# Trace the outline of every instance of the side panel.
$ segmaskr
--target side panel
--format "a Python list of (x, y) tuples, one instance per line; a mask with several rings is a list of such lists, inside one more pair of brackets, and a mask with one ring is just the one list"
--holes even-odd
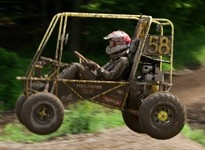
[(91, 81), (83, 80), (85, 81), (79, 80), (61, 80), (63, 81), (59, 81), (58, 88), (58, 97), (64, 102), (69, 104), (70, 103), (74, 103), (80, 100), (87, 100), (104, 105), (110, 107), (118, 108), (122, 108), (127, 97), (129, 89), (130, 84), (127, 82), (98, 81)]

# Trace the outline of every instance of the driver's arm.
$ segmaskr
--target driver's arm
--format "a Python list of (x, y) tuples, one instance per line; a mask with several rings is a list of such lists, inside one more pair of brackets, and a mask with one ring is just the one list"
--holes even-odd
[(89, 67), (91, 70), (96, 70), (100, 68), (100, 67), (96, 62), (89, 60), (87, 62), (83, 62), (82, 64)]
[(101, 67), (96, 71), (98, 71), (98, 75), (101, 76), (99, 77), (105, 80), (119, 80), (120, 77), (127, 67), (129, 67), (129, 61), (127, 57), (121, 57), (116, 63), (114, 67), (111, 70), (107, 70), (102, 67)]

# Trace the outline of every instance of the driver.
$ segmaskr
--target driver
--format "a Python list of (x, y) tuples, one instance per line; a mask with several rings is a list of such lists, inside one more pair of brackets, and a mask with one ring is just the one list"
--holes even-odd
[(105, 40), (109, 40), (109, 44), (106, 48), (106, 54), (108, 54), (110, 58), (110, 61), (103, 66), (102, 67), (100, 66), (96, 63), (90, 60), (82, 62), (83, 63), (73, 63), (70, 67), (66, 68), (60, 73), (59, 78), (64, 79), (72, 79), (93, 80), (107, 80), (114, 81), (122, 79), (125, 74), (124, 75), (126, 69), (129, 68), (129, 61), (127, 56), (129, 52), (129, 48), (131, 41), (131, 39), (128, 34), (123, 31), (119, 30), (117, 30), (104, 37)]

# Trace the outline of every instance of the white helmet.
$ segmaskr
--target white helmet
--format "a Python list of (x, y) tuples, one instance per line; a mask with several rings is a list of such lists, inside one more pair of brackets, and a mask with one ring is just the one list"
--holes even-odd
[(109, 55), (116, 54), (114, 53), (122, 52), (127, 49), (128, 49), (129, 45), (130, 47), (131, 39), (128, 34), (123, 31), (119, 30), (115, 31), (114, 31), (108, 35), (104, 37), (105, 40), (109, 40), (109, 44), (106, 49), (106, 53)]

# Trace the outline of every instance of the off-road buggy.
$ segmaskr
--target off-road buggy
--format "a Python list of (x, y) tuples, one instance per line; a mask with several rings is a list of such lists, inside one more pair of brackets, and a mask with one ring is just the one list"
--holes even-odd
[[(66, 12), (57, 14), (54, 16), (41, 42), (24, 77), (18, 77), (16, 78), (23, 81), (24, 85), (24, 89), (23, 93), (16, 102), (16, 114), (20, 122), (33, 132), (42, 135), (51, 133), (57, 130), (62, 124), (64, 116), (64, 106), (86, 100), (106, 106), (111, 108), (120, 110), (125, 123), (129, 128), (135, 132), (147, 134), (156, 139), (166, 139), (171, 138), (178, 134), (184, 126), (185, 120), (185, 108), (176, 95), (169, 92), (172, 85), (172, 75), (174, 32), (174, 27), (171, 21), (167, 19), (153, 18), (151, 16), (141, 15), (111, 14), (87, 13), (74, 13)], [(64, 46), (68, 40), (67, 30), (69, 21), (72, 17), (82, 18), (119, 19), (127, 19), (136, 21), (136, 26), (133, 34), (129, 57), (131, 68), (127, 73), (127, 77), (119, 81), (85, 80), (61, 79), (57, 77), (64, 68), (70, 65), (62, 61), (63, 52)], [(52, 33), (58, 27), (57, 41), (55, 53), (54, 57), (45, 57), (43, 51)], [(76, 51), (75, 53), (81, 61), (88, 61), (85, 57)], [(58, 94), (60, 84), (63, 85), (64, 96)], [(156, 30), (151, 29), (154, 25)]]

